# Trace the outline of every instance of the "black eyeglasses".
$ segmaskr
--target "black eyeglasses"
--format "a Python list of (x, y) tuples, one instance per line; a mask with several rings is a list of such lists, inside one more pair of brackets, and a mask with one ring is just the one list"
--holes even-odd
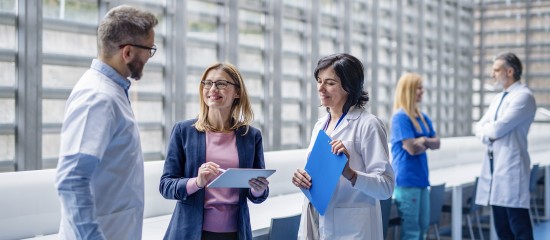
[(237, 87), (240, 85), (227, 81), (223, 80), (213, 81), (207, 80), (205, 81), (201, 81), (201, 85), (202, 83), (205, 89), (209, 89), (213, 86), (217, 87), (215, 88), (218, 89), (225, 89), (229, 84)]
[(148, 47), (140, 45), (134, 44), (122, 44), (124, 45), (120, 45), (119, 48), (122, 48), (126, 46), (130, 46), (137, 47), (143, 49), (149, 50), (150, 52), (150, 57), (154, 57), (152, 56), (156, 53), (157, 47), (156, 49), (156, 45), (153, 45), (153, 47)]

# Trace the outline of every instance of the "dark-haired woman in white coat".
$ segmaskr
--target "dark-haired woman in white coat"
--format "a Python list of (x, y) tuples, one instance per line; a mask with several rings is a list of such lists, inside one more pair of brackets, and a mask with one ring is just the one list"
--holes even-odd
[[(319, 60), (315, 73), (318, 91), (322, 106), (326, 107), (328, 114), (318, 120), (314, 127), (309, 148), (311, 150), (318, 131), (322, 129), (333, 139), (331, 143), (333, 152), (346, 155), (348, 159), (331, 200), (324, 215), (320, 215), (305, 197), (298, 236), (299, 239), (383, 239), (382, 221), (379, 201), (391, 197), (394, 187), (395, 180), (393, 171), (389, 162), (389, 154), (387, 142), (387, 135), (383, 123), (375, 116), (365, 110), (364, 106), (368, 100), (368, 93), (363, 90), (364, 75), (362, 63), (356, 58), (347, 54), (335, 54)], [(298, 187), (308, 189), (312, 184), (311, 177), (303, 169), (298, 169), (292, 179), (293, 184)]]

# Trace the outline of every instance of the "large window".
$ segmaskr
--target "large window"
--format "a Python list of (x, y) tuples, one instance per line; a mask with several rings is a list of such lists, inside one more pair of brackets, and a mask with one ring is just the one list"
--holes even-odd
[(539, 111), (534, 121), (545, 122), (550, 122), (550, 72), (547, 67), (550, 62), (550, 27), (550, 1), (516, 1), (494, 0), (492, 1), (481, 1), (481, 5), (476, 7), (475, 16), (476, 21), (475, 28), (475, 42), (476, 50), (474, 61), (474, 85), (472, 97), (473, 105), (472, 118), (477, 121), (486, 111), (492, 99), (499, 90), (492, 87), (492, 80), (490, 76), (493, 62), (493, 57), (499, 53), (506, 52), (513, 52), (521, 59), (524, 68), (521, 82), (527, 84), (534, 93)]
[[(313, 124), (327, 112), (320, 107), (313, 72), (319, 58), (333, 53), (346, 52), (358, 57), (365, 65), (365, 88), (371, 95), (367, 108), (388, 125), (391, 118), (395, 84), (404, 72), (417, 72), (423, 76), (425, 91), (422, 107), (434, 121), (436, 130), (442, 137), (471, 135), (471, 123), (482, 114), (491, 96), (485, 80), (490, 56), (503, 49), (510, 49), (529, 57), (526, 78), (529, 85), (536, 88), (537, 102), (543, 106), (550, 105), (545, 64), (548, 60), (547, 28), (548, 4), (531, 3), (529, 18), (525, 18), (526, 10), (516, 10), (517, 3), (487, 4), (483, 9), (469, 1), (401, 0), (374, 1), (366, 0), (318, 0), (312, 1), (238, 0), (234, 1), (212, 0), (150, 0), (120, 1), (74, 0), (42, 0), (41, 4), (28, 0), (1, 0), (0, 5), (0, 171), (28, 170), (55, 167), (58, 157), (59, 137), (66, 100), (72, 88), (96, 56), (96, 28), (101, 17), (116, 4), (132, 4), (155, 12), (160, 21), (156, 31), (155, 42), (159, 50), (146, 66), (142, 80), (132, 83), (130, 96), (141, 133), (142, 145), (146, 161), (163, 160), (169, 135), (174, 122), (196, 117), (199, 109), (198, 100), (199, 80), (206, 67), (218, 61), (234, 63), (242, 72), (250, 95), (255, 115), (254, 126), (262, 130), (265, 151), (308, 147)], [(481, 46), (480, 58), (474, 45)], [(31, 4), (23, 9), (19, 3)], [(518, 31), (529, 35), (517, 36)], [(526, 25), (533, 30), (524, 31)]]
[(15, 136), (16, 108), (16, 103), (15, 99), (16, 93), (16, 66), (15, 62), (16, 36), (16, 4), (15, 0), (7, 1), (0, 1), (0, 171), (14, 171), (16, 148)]

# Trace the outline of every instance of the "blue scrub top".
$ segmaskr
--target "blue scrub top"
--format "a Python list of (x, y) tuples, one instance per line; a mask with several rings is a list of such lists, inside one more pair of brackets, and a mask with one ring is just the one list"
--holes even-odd
[(428, 125), (428, 130), (419, 117), (416, 118), (422, 129), (422, 132), (417, 132), (412, 122), (403, 110), (404, 109), (400, 109), (392, 116), (391, 133), (390, 141), (391, 143), (392, 165), (394, 169), (396, 178), (396, 186), (401, 187), (418, 187), (422, 188), (430, 186), (429, 179), (429, 172), (426, 152), (416, 155), (411, 155), (402, 147), (403, 143), (402, 141), (408, 139), (417, 138), (423, 136), (428, 137), (432, 137), (437, 134), (433, 128), (431, 119), (424, 113), (422, 113), (425, 120)]

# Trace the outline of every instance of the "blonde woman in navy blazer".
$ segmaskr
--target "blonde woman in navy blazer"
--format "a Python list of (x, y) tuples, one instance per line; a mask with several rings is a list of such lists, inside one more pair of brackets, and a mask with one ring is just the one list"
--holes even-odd
[[(229, 146), (237, 151), (238, 159), (233, 163), (240, 168), (254, 168), (265, 169), (261, 134), (259, 130), (249, 125), (253, 117), (252, 111), (243, 80), (239, 72), (233, 65), (226, 63), (220, 63), (210, 66), (203, 75), (200, 86), (200, 104), (201, 109), (198, 118), (177, 123), (173, 128), (165, 162), (164, 171), (160, 181), (160, 192), (165, 198), (178, 200), (164, 239), (252, 239), (250, 220), (247, 199), (254, 203), (262, 203), (269, 195), (268, 182), (265, 178), (257, 178), (249, 181), (251, 188), (241, 189), (229, 189), (237, 201), (227, 205), (232, 209), (238, 208), (234, 217), (226, 221), (218, 221), (222, 226), (228, 222), (237, 229), (229, 233), (208, 231), (203, 224), (208, 224), (218, 219), (205, 219), (208, 196), (214, 196), (211, 192), (220, 190), (204, 187), (220, 173), (219, 168), (225, 168), (224, 164), (207, 161), (207, 153), (216, 154), (207, 149), (220, 146), (216, 144), (207, 145), (209, 134), (229, 134), (234, 139), (235, 145)], [(221, 212), (225, 205), (221, 204), (214, 210)], [(228, 142), (220, 142), (221, 146)], [(195, 192), (187, 191), (194, 188)]]

